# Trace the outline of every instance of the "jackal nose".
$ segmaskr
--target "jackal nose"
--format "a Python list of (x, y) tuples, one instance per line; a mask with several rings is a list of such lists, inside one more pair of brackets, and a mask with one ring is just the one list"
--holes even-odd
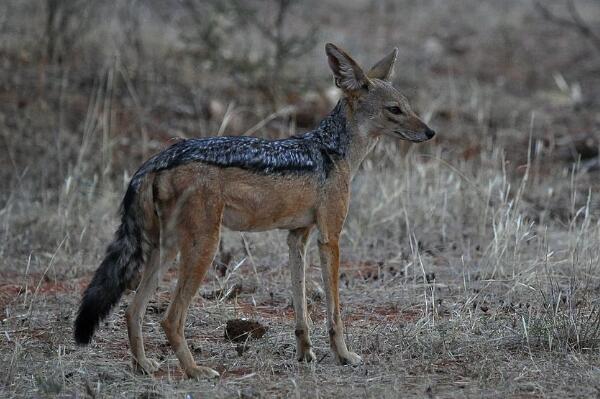
[(427, 128), (425, 132), (427, 139), (430, 139), (434, 137), (435, 135), (435, 131), (429, 128)]

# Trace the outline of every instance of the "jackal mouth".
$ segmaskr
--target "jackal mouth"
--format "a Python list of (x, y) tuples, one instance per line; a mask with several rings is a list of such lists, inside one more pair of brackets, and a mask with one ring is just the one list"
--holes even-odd
[(401, 139), (417, 143), (427, 141), (434, 137), (435, 133), (432, 129), (428, 129), (422, 132), (410, 131), (400, 131), (396, 130), (392, 132), (395, 133), (391, 136), (398, 137), (398, 135)]

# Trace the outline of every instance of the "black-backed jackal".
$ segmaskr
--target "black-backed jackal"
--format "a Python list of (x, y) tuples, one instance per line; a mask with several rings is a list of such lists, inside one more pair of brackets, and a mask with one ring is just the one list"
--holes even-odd
[(162, 325), (169, 341), (187, 376), (194, 378), (218, 376), (216, 371), (196, 364), (185, 340), (184, 329), (188, 308), (214, 258), (219, 243), (221, 226), (240, 231), (290, 230), (288, 237), (298, 361), (311, 361), (315, 359), (309, 334), (305, 293), (305, 261), (308, 238), (312, 230), (317, 229), (323, 281), (326, 293), (327, 321), (331, 350), (340, 364), (359, 364), (361, 357), (347, 349), (339, 307), (339, 238), (347, 214), (351, 181), (360, 164), (382, 135), (418, 142), (432, 138), (435, 134), (411, 109), (406, 99), (389, 83), (397, 53), (396, 48), (366, 73), (348, 54), (332, 44), (326, 44), (329, 65), (343, 96), (334, 109), (315, 130), (301, 136), (272, 141), (251, 137), (216, 137), (180, 141), (145, 162), (132, 178), (122, 203), (122, 222), (104, 258), (83, 296), (75, 324), (75, 340), (81, 344), (88, 344), (100, 321), (105, 318), (141, 270), (142, 276), (134, 297), (126, 312), (129, 339), (135, 369), (152, 374), (160, 365), (145, 355), (142, 334), (142, 321), (150, 296), (156, 291), (163, 269), (180, 253), (179, 278)]

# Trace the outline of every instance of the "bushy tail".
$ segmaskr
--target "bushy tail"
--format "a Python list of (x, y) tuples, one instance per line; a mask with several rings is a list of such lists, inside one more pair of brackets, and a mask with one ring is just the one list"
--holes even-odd
[(85, 290), (74, 326), (74, 339), (79, 344), (88, 344), (100, 322), (109, 314), (111, 310), (119, 301), (128, 284), (137, 274), (139, 269), (143, 262), (142, 235), (143, 224), (142, 219), (142, 212), (137, 204), (136, 186), (130, 184), (124, 198), (121, 211), (122, 215), (121, 224), (116, 233), (114, 239), (107, 249), (105, 257), (95, 273), (89, 285)]

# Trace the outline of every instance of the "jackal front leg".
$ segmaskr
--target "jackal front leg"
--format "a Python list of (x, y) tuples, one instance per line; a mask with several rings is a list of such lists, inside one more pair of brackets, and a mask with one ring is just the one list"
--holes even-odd
[(343, 365), (349, 364), (354, 365), (360, 364), (362, 361), (361, 357), (355, 353), (348, 350), (344, 338), (344, 329), (340, 314), (339, 301), (339, 234), (327, 236), (324, 241), (320, 241), (325, 237), (320, 237), (319, 244), (323, 281), (326, 293), (327, 311), (327, 325), (330, 341), (330, 346), (337, 361)]
[(308, 240), (312, 227), (293, 230), (291, 230), (288, 236), (289, 256), (289, 260), (291, 271), (293, 302), (296, 320), (295, 333), (297, 345), (297, 350), (296, 352), (298, 361), (304, 361), (311, 362), (317, 358), (313, 352), (309, 332), (305, 284), (306, 251)]

